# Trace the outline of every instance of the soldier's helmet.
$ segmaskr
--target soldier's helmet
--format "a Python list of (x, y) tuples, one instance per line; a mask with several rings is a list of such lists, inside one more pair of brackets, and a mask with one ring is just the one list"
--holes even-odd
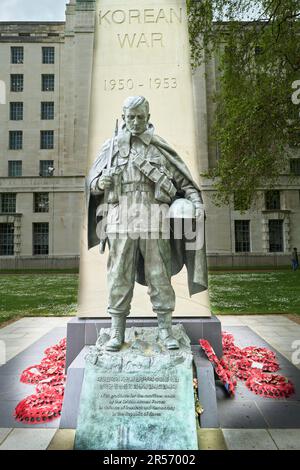
[(167, 217), (170, 218), (191, 219), (195, 218), (195, 209), (194, 204), (190, 201), (184, 198), (179, 198), (174, 201), (171, 205), (168, 212)]

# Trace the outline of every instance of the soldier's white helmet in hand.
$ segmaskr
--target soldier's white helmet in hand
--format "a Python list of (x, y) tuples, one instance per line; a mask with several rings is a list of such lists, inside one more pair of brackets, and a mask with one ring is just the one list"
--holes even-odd
[[(171, 205), (169, 209), (167, 217), (170, 218), (191, 219), (195, 218), (196, 216), (196, 211), (193, 202), (192, 202), (185, 198), (179, 198), (174, 201)], [(201, 205), (203, 210), (204, 213), (204, 205)]]

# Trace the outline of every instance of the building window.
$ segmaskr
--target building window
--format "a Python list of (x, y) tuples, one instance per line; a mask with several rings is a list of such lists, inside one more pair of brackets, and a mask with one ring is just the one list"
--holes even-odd
[(272, 252), (282, 252), (284, 251), (283, 242), (283, 220), (269, 220), (269, 251)]
[(49, 193), (34, 193), (34, 212), (40, 213), (43, 212), (49, 212)]
[(22, 74), (11, 74), (11, 92), (23, 92), (24, 86), (24, 75)]
[(42, 47), (42, 63), (45, 64), (54, 64), (55, 58), (55, 48), (53, 47)]
[(11, 102), (10, 105), (10, 120), (23, 120), (23, 102)]
[(0, 223), (0, 256), (9, 256), (14, 255), (14, 223)]
[(41, 119), (44, 120), (53, 120), (54, 118), (54, 102), (42, 102), (41, 105)]
[(52, 160), (41, 160), (40, 163), (40, 170), (39, 175), (43, 177), (46, 177), (53, 176), (54, 168), (54, 161)]
[(5, 213), (15, 213), (16, 211), (16, 193), (3, 193), (1, 194), (0, 195), (0, 212)]
[(11, 63), (14, 64), (23, 64), (24, 58), (24, 48), (22, 47), (11, 47)]
[(43, 74), (42, 77), (42, 91), (54, 91), (55, 82), (55, 78), (54, 74)]
[(40, 148), (43, 149), (53, 149), (54, 147), (54, 131), (41, 131), (40, 138)]
[(8, 176), (11, 177), (18, 177), (22, 176), (22, 161), (9, 161), (8, 164)]
[(33, 255), (48, 255), (49, 251), (49, 224), (47, 223), (33, 223)]
[(21, 131), (9, 131), (9, 149), (12, 150), (18, 150), (22, 149), (23, 143), (23, 132)]
[(280, 210), (281, 206), (280, 201), (280, 191), (278, 190), (274, 190), (270, 191), (267, 191), (265, 194), (265, 202), (266, 210)]
[(235, 251), (238, 252), (250, 252), (250, 221), (248, 220), (236, 220), (235, 223)]
[(293, 175), (300, 176), (300, 158), (296, 159), (290, 159), (290, 171)]

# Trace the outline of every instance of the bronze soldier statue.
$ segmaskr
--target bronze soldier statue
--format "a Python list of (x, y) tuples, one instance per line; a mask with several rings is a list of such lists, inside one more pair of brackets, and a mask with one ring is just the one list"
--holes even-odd
[[(161, 138), (154, 134), (154, 127), (149, 122), (149, 103), (144, 97), (137, 96), (126, 98), (123, 107), (123, 125), (113, 138), (105, 142), (86, 179), (86, 188), (88, 211), (88, 249), (100, 243), (100, 251), (104, 251), (106, 241), (109, 249), (107, 270), (109, 294), (108, 299), (108, 312), (112, 319), (110, 339), (106, 344), (106, 351), (119, 351), (124, 341), (126, 318), (129, 314), (135, 281), (147, 286), (153, 309), (157, 316), (159, 337), (168, 349), (178, 349), (179, 345), (172, 333), (172, 313), (175, 307), (175, 294), (171, 284), (171, 275), (178, 273), (185, 264), (188, 274), (188, 283), (190, 295), (207, 289), (207, 273), (205, 247), (187, 250), (184, 238), (175, 240), (172, 234), (164, 227), (165, 216), (160, 216), (162, 207), (168, 207), (175, 203), (188, 201), (193, 208), (195, 220), (204, 219), (203, 203), (200, 190), (183, 161), (171, 147)], [(124, 224), (122, 215), (125, 212), (127, 216)]]

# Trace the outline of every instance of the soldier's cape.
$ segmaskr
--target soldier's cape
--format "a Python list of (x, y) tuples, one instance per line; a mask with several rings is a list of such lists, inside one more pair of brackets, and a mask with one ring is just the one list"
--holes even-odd
[[(187, 270), (189, 294), (192, 295), (206, 290), (208, 285), (207, 274), (207, 264), (205, 246), (205, 241), (202, 249), (198, 250), (186, 250), (186, 244), (187, 240), (185, 238), (179, 239), (174, 239), (171, 231), (171, 248), (172, 276), (180, 272), (185, 264)], [(87, 223), (88, 229), (88, 250), (100, 243), (96, 233), (96, 226), (97, 224), (96, 213), (98, 206), (103, 203), (104, 194), (93, 195), (90, 190), (92, 182), (100, 176), (107, 164), (109, 154), (110, 140), (104, 143), (99, 155), (94, 162), (86, 179), (86, 200), (88, 215), (88, 219)], [(189, 170), (184, 162), (178, 154), (168, 145), (166, 141), (152, 132), (150, 142), (153, 145), (191, 182), (201, 195), (200, 189), (192, 177)], [(114, 139), (113, 156), (119, 152), (122, 157), (128, 157), (130, 152), (130, 133), (125, 130)], [(143, 285), (147, 285), (145, 278), (144, 265), (144, 259), (140, 253), (137, 263), (136, 281)], [(184, 197), (178, 192), (177, 197)], [(189, 244), (192, 241), (188, 240)]]

